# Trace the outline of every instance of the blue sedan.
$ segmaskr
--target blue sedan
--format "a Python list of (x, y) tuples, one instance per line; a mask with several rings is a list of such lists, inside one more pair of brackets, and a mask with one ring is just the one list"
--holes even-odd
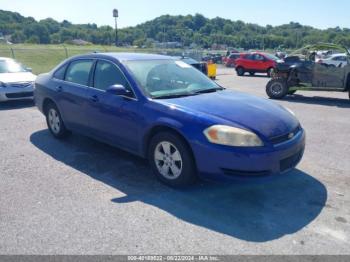
[(305, 132), (292, 112), (270, 101), (242, 93), (226, 90), (194, 68), (180, 60), (165, 56), (158, 55), (115, 53), (94, 53), (71, 58), (63, 62), (50, 72), (39, 76), (35, 83), (35, 101), (38, 108), (46, 117), (48, 128), (54, 137), (60, 139), (66, 137), (71, 131), (85, 135), (148, 159), (153, 172), (161, 181), (170, 186), (177, 187), (189, 185), (195, 182), (199, 177), (224, 180), (229, 179), (267, 177), (283, 173), (295, 168), (303, 156), (305, 145)]

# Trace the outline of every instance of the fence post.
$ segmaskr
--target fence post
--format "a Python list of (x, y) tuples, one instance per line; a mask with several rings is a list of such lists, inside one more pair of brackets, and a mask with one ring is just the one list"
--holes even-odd
[(66, 58), (68, 58), (68, 51), (65, 45), (63, 43), (63, 47), (65, 51)]
[(12, 58), (15, 59), (15, 54), (13, 48), (11, 46), (10, 51), (11, 49)]

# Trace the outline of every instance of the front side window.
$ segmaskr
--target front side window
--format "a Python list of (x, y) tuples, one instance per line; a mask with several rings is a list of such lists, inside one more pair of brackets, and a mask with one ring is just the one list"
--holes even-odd
[(115, 85), (123, 85), (126, 89), (130, 90), (128, 83), (120, 69), (111, 63), (106, 61), (98, 61), (97, 65), (96, 66), (94, 78), (94, 87), (97, 89), (103, 90), (107, 90), (110, 86)]
[(91, 60), (79, 60), (71, 62), (67, 70), (65, 78), (66, 81), (86, 86), (88, 86), (90, 72), (93, 65), (93, 61)]
[(217, 89), (222, 89), (215, 83), (198, 70), (182, 61), (169, 59), (171, 60), (152, 60), (130, 61), (124, 62), (130, 72), (136, 80), (139, 85), (145, 92), (149, 96), (153, 98), (166, 98), (172, 96), (185, 96), (199, 94), (203, 92), (215, 91)]
[(256, 54), (255, 53), (254, 60), (259, 61), (264, 61), (264, 57), (262, 55)]

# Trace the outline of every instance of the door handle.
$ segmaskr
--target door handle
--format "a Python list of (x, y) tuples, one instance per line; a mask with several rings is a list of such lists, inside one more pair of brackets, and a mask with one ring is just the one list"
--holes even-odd
[(59, 86), (55, 88), (56, 92), (62, 92), (63, 90), (64, 89), (60, 86)]
[(99, 99), (97, 95), (94, 95), (90, 97), (90, 99), (91, 101), (96, 103), (97, 101), (98, 103)]

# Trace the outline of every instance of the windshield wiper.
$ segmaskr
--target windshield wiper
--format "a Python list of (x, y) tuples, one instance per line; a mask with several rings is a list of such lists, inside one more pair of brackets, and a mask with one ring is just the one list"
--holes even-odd
[(166, 95), (156, 96), (152, 96), (153, 99), (166, 99), (177, 98), (191, 96), (197, 95), (197, 93), (185, 93), (183, 94), (172, 94)]
[(220, 87), (216, 87), (218, 88), (213, 88), (201, 90), (194, 92), (197, 94), (211, 93), (224, 90), (224, 88)]

